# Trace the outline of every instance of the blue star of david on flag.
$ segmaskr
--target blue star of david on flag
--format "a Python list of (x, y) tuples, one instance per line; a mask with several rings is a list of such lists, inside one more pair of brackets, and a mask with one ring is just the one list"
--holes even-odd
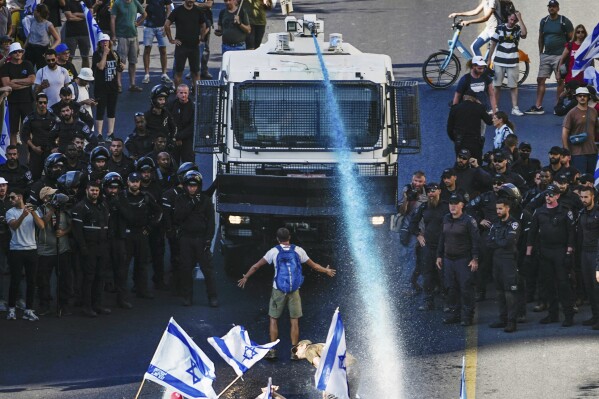
[(318, 390), (323, 391), (340, 399), (351, 399), (347, 378), (347, 369), (346, 365), (347, 355), (345, 337), (345, 332), (342, 319), (337, 308), (333, 316), (325, 345), (322, 351), (320, 362), (315, 375), (315, 385)]
[(192, 376), (192, 383), (195, 384), (199, 382), (200, 380), (200, 378), (195, 374), (195, 370), (199, 368), (198, 367), (196, 363), (192, 360), (191, 361), (191, 367), (185, 371), (188, 373)]
[(253, 357), (257, 355), (257, 352), (255, 348), (253, 347), (246, 346), (245, 348), (244, 355), (243, 354), (244, 359), (250, 360), (254, 358)]
[(342, 353), (344, 354), (338, 356), (339, 360), (339, 368), (345, 370), (346, 370), (346, 366), (345, 362), (346, 358), (346, 352)]

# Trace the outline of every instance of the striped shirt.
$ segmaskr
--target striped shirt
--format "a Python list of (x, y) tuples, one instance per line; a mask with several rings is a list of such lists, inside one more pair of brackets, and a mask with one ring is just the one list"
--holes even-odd
[(519, 62), (518, 53), (518, 43), (520, 39), (521, 33), (519, 25), (516, 25), (509, 29), (506, 24), (500, 24), (497, 28), (494, 34), (491, 38), (493, 42), (497, 43), (497, 45), (493, 61), (495, 65), (506, 67), (513, 67), (517, 66)]

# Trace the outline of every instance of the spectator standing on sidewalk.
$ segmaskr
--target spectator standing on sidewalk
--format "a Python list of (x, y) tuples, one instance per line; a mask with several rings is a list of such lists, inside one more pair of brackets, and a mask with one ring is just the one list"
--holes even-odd
[(170, 0), (147, 0), (146, 5), (146, 10), (147, 16), (144, 21), (143, 38), (144, 49), (143, 56), (144, 69), (145, 73), (142, 83), (146, 84), (150, 82), (149, 67), (150, 69), (150, 58), (153, 41), (156, 37), (160, 56), (161, 69), (162, 73), (161, 78), (162, 82), (169, 84), (173, 83), (166, 73), (167, 69), (167, 63), (166, 42), (163, 25), (170, 14), (172, 1)]
[(572, 76), (572, 68), (574, 64), (576, 53), (588, 35), (585, 27), (581, 23), (575, 27), (573, 39), (564, 45), (564, 50), (560, 58), (560, 59), (556, 74), (559, 79), (564, 79), (565, 83), (567, 84), (572, 81), (580, 82), (581, 85), (585, 84), (584, 77), (584, 73), (580, 73), (576, 76)]
[(43, 68), (46, 64), (44, 58), (49, 48), (54, 49), (61, 41), (59, 33), (48, 19), (49, 13), (48, 7), (44, 4), (40, 4), (35, 8), (34, 17), (31, 21), (29, 32), (26, 43), (26, 58), (34, 64), (37, 69)]
[(222, 36), (222, 52), (223, 56), (227, 51), (238, 51), (246, 49), (246, 42), (245, 42), (247, 35), (251, 33), (251, 27), (249, 17), (247, 13), (243, 9), (239, 10), (238, 4), (236, 0), (224, 0), (226, 8), (220, 11), (218, 22), (218, 28), (215, 32), (215, 35)]
[[(145, 19), (147, 15), (143, 7), (138, 0), (115, 0), (111, 9), (111, 39), (118, 42), (117, 52), (121, 60), (130, 64), (128, 68), (130, 83), (129, 92), (140, 92), (144, 89), (136, 85), (136, 67), (139, 50), (139, 44), (137, 34), (137, 27), (141, 25)], [(138, 13), (142, 15), (137, 19)]]
[(556, 0), (550, 0), (547, 5), (549, 14), (540, 21), (539, 36), (538, 43), (540, 58), (539, 70), (537, 78), (537, 92), (536, 103), (524, 113), (531, 115), (537, 115), (544, 114), (543, 101), (546, 89), (546, 81), (554, 72), (558, 80), (557, 95), (558, 99), (563, 90), (564, 82), (557, 74), (557, 70), (565, 44), (573, 37), (573, 26), (570, 20), (564, 16), (558, 14), (559, 10), (559, 2)]
[[(64, 40), (70, 51), (70, 56), (69, 61), (72, 61), (74, 55), (77, 48), (79, 49), (82, 60), (81, 67), (89, 67), (89, 55), (91, 48), (87, 25), (80, 0), (66, 0), (66, 4), (64, 9), (64, 13), (66, 18)], [(91, 10), (92, 6), (89, 0), (83, 0), (84, 4)]]
[(56, 46), (55, 50), (57, 54), (57, 65), (65, 68), (68, 72), (71, 79), (74, 79), (78, 74), (77, 70), (73, 63), (70, 60), (70, 51), (67, 45), (62, 43)]
[(57, 65), (57, 58), (56, 51), (52, 49), (48, 49), (44, 55), (46, 66), (37, 70), (33, 90), (35, 95), (44, 92), (48, 97), (48, 107), (52, 107), (53, 105), (61, 100), (60, 95), (60, 90), (71, 82), (68, 72), (65, 68)]
[(518, 50), (519, 40), (527, 38), (527, 29), (522, 19), (520, 12), (514, 11), (509, 14), (507, 18), (507, 22), (498, 26), (494, 34), (491, 38), (492, 43), (489, 52), (492, 56), (494, 71), (495, 102), (498, 104), (504, 77), (507, 76), (507, 85), (510, 90), (512, 106), (512, 115), (519, 116), (525, 115), (520, 110), (518, 106), (519, 55)]
[(267, 21), (266, 16), (266, 11), (273, 8), (272, 0), (243, 0), (242, 9), (248, 14), (250, 22), (251, 30), (247, 36), (245, 41), (246, 45), (246, 49), (250, 50), (260, 47), (264, 36)]
[(203, 40), (200, 43), (200, 75), (201, 79), (213, 79), (213, 76), (209, 72), (208, 67), (208, 63), (210, 55), (210, 39), (212, 28), (214, 22), (213, 19), (212, 8), (214, 1), (212, 0), (201, 0), (196, 2), (195, 6), (201, 9), (204, 13), (204, 17), (206, 21), (206, 29)]
[[(194, 6), (194, 0), (185, 0), (183, 4), (175, 8), (170, 14), (166, 20), (164, 27), (165, 33), (170, 43), (175, 45), (174, 60), (174, 83), (177, 88), (181, 83), (183, 71), (185, 67), (186, 62), (189, 61), (189, 67), (192, 78), (194, 89), (197, 80), (199, 80), (200, 64), (199, 49), (198, 47), (206, 32), (206, 24), (205, 13), (199, 8)], [(171, 24), (176, 24), (176, 34), (174, 40), (171, 31)]]
[[(572, 165), (582, 173), (594, 174), (597, 158), (597, 148), (595, 144), (599, 135), (599, 124), (597, 120), (598, 115), (596, 110), (588, 106), (588, 101), (590, 97), (590, 91), (585, 87), (581, 87), (576, 90), (576, 99), (579, 103), (576, 107), (569, 111), (564, 119), (562, 127), (562, 145), (564, 149), (569, 149), (572, 155)], [(581, 134), (588, 136), (579, 142), (575, 142), (577, 137), (581, 137)]]

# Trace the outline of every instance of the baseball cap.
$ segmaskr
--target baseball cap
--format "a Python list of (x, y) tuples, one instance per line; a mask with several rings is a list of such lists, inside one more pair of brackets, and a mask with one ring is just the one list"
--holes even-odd
[(545, 192), (545, 194), (550, 194), (548, 193), (555, 194), (559, 194), (560, 192), (559, 188), (553, 184), (549, 184)]
[(67, 51), (70, 51), (67, 45), (63, 43), (62, 43), (57, 46), (56, 46), (55, 50), (57, 54), (61, 54)]
[(141, 181), (141, 177), (139, 173), (135, 172), (128, 174), (128, 181), (135, 182)]
[(468, 149), (462, 148), (458, 153), (458, 157), (465, 157), (466, 159), (470, 159), (471, 155), (471, 153)]
[[(579, 176), (578, 181), (582, 184), (584, 184), (588, 182), (594, 182), (594, 176), (588, 173), (586, 173)], [(2, 183), (0, 180), (0, 184)]]
[(531, 150), (532, 148), (530, 143), (528, 142), (521, 142), (519, 145), (519, 149), (526, 149), (524, 148)]
[(559, 2), (556, 0), (551, 0), (549, 1), (547, 6), (559, 6)]
[(52, 195), (57, 192), (57, 190), (53, 188), (49, 187), (45, 186), (47, 187), (43, 187), (40, 191), (40, 193), (39, 195), (40, 199), (44, 199), (47, 196)]
[(428, 183), (425, 188), (426, 188), (427, 191), (438, 190), (440, 188), (438, 183), (436, 183), (430, 182), (432, 183)]
[(558, 146), (554, 146), (549, 150), (549, 154), (556, 154), (561, 155), (562, 153), (562, 148)]
[(452, 204), (456, 204), (460, 202), (464, 203), (464, 199), (462, 195), (458, 193), (454, 193), (450, 196), (449, 201), (449, 203)]
[(487, 66), (487, 64), (482, 56), (474, 56), (472, 59), (472, 65), (483, 66)]
[(447, 177), (456, 176), (455, 170), (451, 168), (446, 168), (448, 169), (443, 170), (442, 174), (442, 178)]
[(569, 179), (568, 175), (559, 173), (561, 174), (556, 175), (553, 180), (558, 183), (568, 183), (570, 179)]
[(502, 174), (496, 174), (493, 176), (493, 180), (494, 182), (497, 181), (503, 183), (507, 182), (506, 181), (506, 177)]
[(0, 184), (8, 184), (8, 182), (4, 179), (6, 178), (0, 177)]
[(104, 41), (110, 41), (110, 36), (104, 33), (100, 34), (97, 41), (99, 42)]
[(585, 95), (590, 96), (590, 93), (587, 87), (578, 87), (575, 92), (575, 95)]

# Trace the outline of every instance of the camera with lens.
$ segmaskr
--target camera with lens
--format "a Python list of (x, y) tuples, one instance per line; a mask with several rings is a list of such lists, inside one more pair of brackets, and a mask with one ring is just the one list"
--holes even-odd
[(405, 193), (407, 201), (417, 201), (419, 196), (419, 194), (414, 188), (410, 187), (408, 187)]

